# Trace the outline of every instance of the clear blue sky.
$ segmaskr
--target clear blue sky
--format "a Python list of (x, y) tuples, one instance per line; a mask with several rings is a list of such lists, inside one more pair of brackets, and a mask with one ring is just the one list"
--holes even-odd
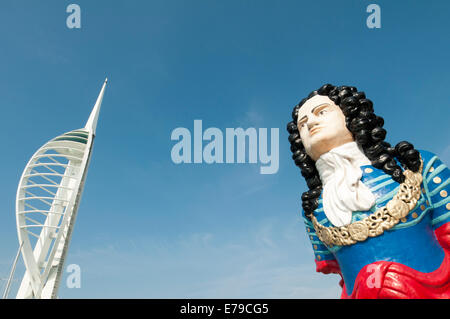
[[(82, 288), (67, 289), (64, 274), (60, 298), (188, 298), (335, 298), (339, 297), (338, 276), (316, 274), (312, 251), (300, 217), (300, 196), (306, 186), (292, 160), (285, 129), (294, 104), (324, 83), (355, 85), (373, 101), (376, 113), (384, 117), (389, 141), (394, 143), (407, 139), (418, 148), (434, 152), (449, 164), (450, 48), (450, 3), (445, 1), (375, 1), (381, 8), (382, 29), (368, 29), (366, 7), (373, 1), (158, 1), (52, 0), (40, 1), (2, 0), (0, 4), (0, 142), (2, 146), (0, 192), (0, 277), (6, 277), (18, 246), (15, 221), (14, 202), (17, 183), (29, 157), (46, 141), (62, 133), (84, 126), (105, 77), (109, 79), (98, 126), (93, 156), (66, 264), (79, 264), (82, 271)], [(171, 131), (179, 126), (193, 129), (194, 119), (202, 119), (204, 127), (280, 128), (280, 168), (276, 175), (259, 175), (259, 164), (207, 165), (175, 165), (171, 160)], [(81, 30), (66, 28), (66, 8), (71, 2), (81, 6)], [(23, 266), (19, 266), (16, 279), (23, 275)]]

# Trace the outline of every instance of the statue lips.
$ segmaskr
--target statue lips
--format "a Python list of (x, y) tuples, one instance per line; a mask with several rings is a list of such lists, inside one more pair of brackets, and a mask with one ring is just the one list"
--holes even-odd
[(315, 126), (309, 131), (310, 135), (311, 136), (318, 132), (321, 128), (322, 127), (316, 126)]

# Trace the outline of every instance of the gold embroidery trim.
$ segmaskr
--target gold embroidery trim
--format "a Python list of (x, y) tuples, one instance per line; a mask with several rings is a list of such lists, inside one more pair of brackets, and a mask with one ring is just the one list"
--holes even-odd
[(359, 221), (354, 222), (350, 224), (338, 227), (327, 227), (320, 224), (313, 214), (311, 220), (318, 236), (320, 240), (328, 246), (335, 245), (343, 246), (347, 245), (351, 245), (365, 240), (369, 237), (375, 237), (383, 234), (385, 230), (389, 230), (399, 222), (401, 218), (406, 217), (415, 207), (421, 195), (421, 190), (423, 162), (422, 159), (419, 171), (416, 173), (406, 169), (403, 173), (405, 177), (405, 181), (400, 185), (399, 190), (395, 196), (389, 201), (385, 207), (379, 209), (367, 217)]

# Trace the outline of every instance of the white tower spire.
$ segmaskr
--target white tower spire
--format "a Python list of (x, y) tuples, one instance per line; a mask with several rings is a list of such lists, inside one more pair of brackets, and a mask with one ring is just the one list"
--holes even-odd
[(95, 135), (96, 128), (102, 102), (104, 94), (105, 89), (108, 79), (106, 78), (103, 85), (99, 95), (91, 113), (87, 122), (84, 128), (91, 132)]
[(16, 200), (16, 218), (19, 243), (26, 270), (17, 294), (17, 298), (56, 298), (71, 237), (88, 169), (100, 109), (107, 81), (105, 81), (85, 127), (81, 129), (68, 132), (53, 139), (44, 144), (32, 157), (25, 168), (19, 183)]

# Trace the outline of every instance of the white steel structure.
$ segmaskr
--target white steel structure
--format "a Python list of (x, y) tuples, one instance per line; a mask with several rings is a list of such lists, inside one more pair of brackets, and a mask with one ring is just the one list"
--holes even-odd
[(19, 183), (16, 200), (16, 218), (19, 243), (26, 270), (17, 294), (17, 298), (34, 298), (43, 299), (56, 298), (71, 237), (87, 173), (100, 109), (107, 80), (105, 81), (89, 118), (84, 128), (66, 133), (51, 140), (45, 144), (32, 156), (24, 170)]

